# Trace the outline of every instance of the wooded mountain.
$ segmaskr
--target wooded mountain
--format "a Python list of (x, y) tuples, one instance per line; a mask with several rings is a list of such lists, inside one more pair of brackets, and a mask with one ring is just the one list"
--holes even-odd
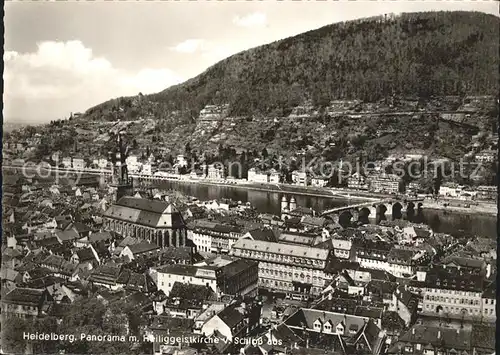
[[(497, 132), (499, 76), (499, 17), (478, 12), (430, 12), (382, 16), (334, 24), (236, 54), (216, 64), (194, 78), (156, 94), (114, 99), (94, 107), (70, 121), (53, 122), (45, 131), (45, 149), (39, 149), (41, 156), (54, 149), (75, 146), (59, 138), (78, 134), (78, 147), (88, 147), (89, 153), (105, 154), (110, 147), (110, 134), (123, 126), (133, 139), (135, 154), (150, 156), (150, 152), (160, 158), (182, 153), (197, 154), (207, 153), (214, 157), (232, 159), (251, 153), (252, 159), (265, 150), (271, 157), (282, 156), (286, 159), (302, 156), (331, 161), (361, 158), (375, 160), (391, 154), (418, 150), (430, 156), (458, 159), (471, 152), (492, 147), (484, 137)], [(207, 105), (229, 104), (229, 112), (218, 117), (200, 115), (200, 111)], [(442, 114), (438, 111), (461, 111), (458, 115)], [(484, 139), (477, 143), (477, 133), (481, 133)]]
[[(432, 95), (498, 94), (499, 76), (499, 31), (500, 19), (492, 15), (476, 12), (426, 12), (381, 16), (334, 24), (236, 54), (216, 64), (198, 76), (185, 82), (148, 97), (151, 101), (157, 102), (167, 111), (178, 110), (191, 112), (194, 118), (206, 104), (229, 103), (232, 115), (246, 115), (258, 112), (266, 114), (275, 109), (287, 109), (310, 99), (316, 105), (325, 105), (329, 100), (347, 98), (373, 102), (393, 94), (408, 96), (428, 97)], [(162, 113), (155, 109), (155, 116)]]
[(324, 104), (333, 99), (346, 98), (372, 102), (395, 93), (406, 96), (428, 97), (433, 95), (498, 94), (499, 43), (499, 17), (476, 12), (428, 12), (423, 13), (408, 13), (397, 16), (382, 16), (330, 25), (237, 54), (218, 63), (193, 79), (152, 96), (152, 99), (169, 103), (176, 109), (191, 107), (198, 110), (208, 103), (226, 102), (231, 105), (233, 115), (247, 114), (256, 111), (265, 112), (275, 108), (287, 108), (301, 103), (306, 99), (311, 99), (316, 104)]

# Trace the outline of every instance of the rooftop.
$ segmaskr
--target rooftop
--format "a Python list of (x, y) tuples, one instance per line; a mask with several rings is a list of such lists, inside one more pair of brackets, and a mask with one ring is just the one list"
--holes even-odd
[(246, 250), (254, 252), (261, 252), (270, 253), (287, 256), (301, 258), (309, 258), (324, 261), (328, 258), (329, 250), (317, 248), (295, 245), (256, 240), (240, 239), (233, 244), (233, 248), (237, 253), (239, 248), (241, 250)]

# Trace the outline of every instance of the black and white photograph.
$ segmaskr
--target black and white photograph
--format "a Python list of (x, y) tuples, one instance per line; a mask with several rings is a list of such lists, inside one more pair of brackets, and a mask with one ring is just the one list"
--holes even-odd
[(357, 0), (319, 1), (167, 1), (8, 1), (4, 5), (2, 176), (2, 214), (0, 354), (198, 355), (496, 355), (497, 244), (500, 14), (498, 1)]

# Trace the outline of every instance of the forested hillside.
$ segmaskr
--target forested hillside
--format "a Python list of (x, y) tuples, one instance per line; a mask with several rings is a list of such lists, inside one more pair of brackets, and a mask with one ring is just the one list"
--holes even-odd
[(188, 108), (201, 109), (205, 104), (223, 102), (231, 104), (232, 114), (239, 115), (292, 107), (310, 98), (317, 105), (326, 104), (330, 99), (349, 98), (373, 102), (394, 93), (401, 95), (427, 97), (434, 95), (497, 94), (498, 88), (499, 18), (481, 13), (461, 12), (430, 12), (426, 13), (410, 13), (399, 16), (384, 16), (334, 24), (240, 53), (218, 63), (190, 81), (152, 96), (153, 100), (163, 101), (176, 109)]
[[(493, 147), (488, 137), (498, 132), (499, 43), (500, 18), (482, 13), (466, 12), (431, 12), (377, 17), (335, 24), (239, 53), (218, 63), (191, 80), (156, 94), (113, 99), (89, 109), (81, 116), (68, 121), (53, 122), (44, 132), (41, 147), (36, 154), (40, 157), (55, 149), (86, 147), (89, 155), (106, 153), (112, 144), (111, 135), (125, 129), (133, 141), (134, 154), (147, 157), (152, 153), (161, 161), (180, 153), (233, 160), (269, 154), (270, 159), (280, 156), (287, 160), (303, 157), (332, 161), (361, 158), (375, 160), (391, 154), (417, 150), (431, 157), (446, 157), (455, 161), (471, 153)], [(205, 113), (219, 107), (229, 107), (223, 114)], [(208, 105), (214, 105), (207, 112), (199, 112)]]

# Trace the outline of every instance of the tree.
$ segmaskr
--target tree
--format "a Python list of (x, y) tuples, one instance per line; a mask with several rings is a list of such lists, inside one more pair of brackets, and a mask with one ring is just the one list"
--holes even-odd
[(5, 317), (2, 322), (2, 350), (6, 352), (6, 353), (19, 354), (25, 353), (27, 345), (27, 341), (23, 338), (23, 333), (29, 331), (29, 325), (27, 321), (23, 319), (15, 317)]

